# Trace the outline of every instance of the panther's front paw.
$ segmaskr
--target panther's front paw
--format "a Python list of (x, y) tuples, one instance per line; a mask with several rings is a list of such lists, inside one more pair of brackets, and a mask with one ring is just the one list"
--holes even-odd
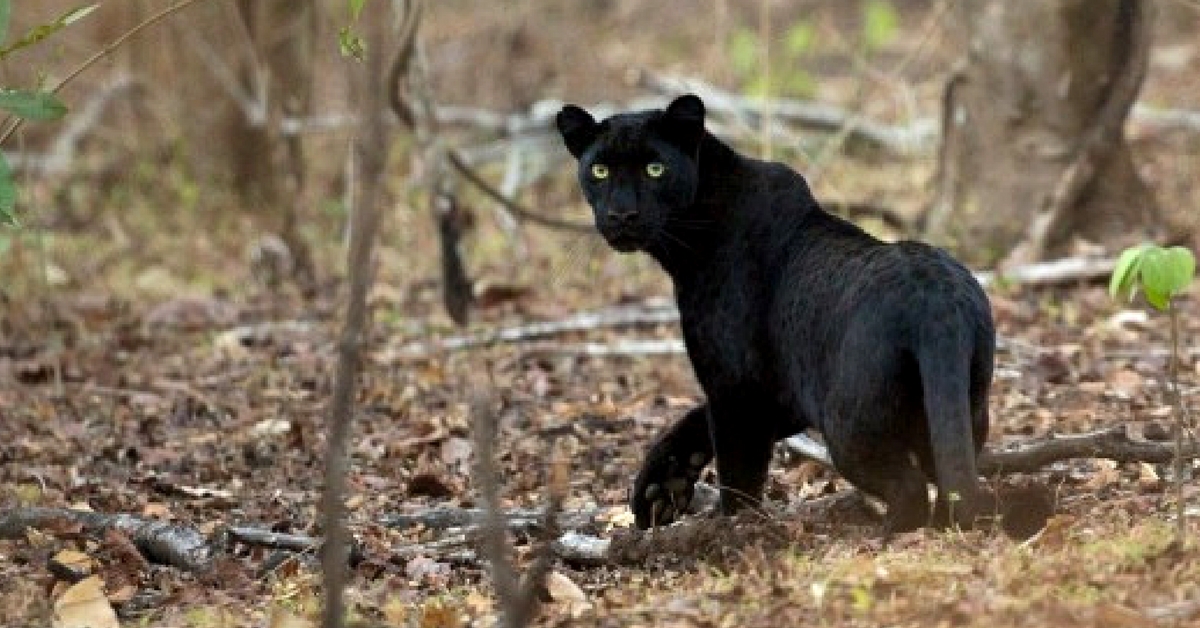
[(686, 511), (695, 493), (695, 484), (704, 468), (711, 461), (711, 456), (703, 452), (694, 452), (683, 456), (669, 453), (657, 456), (652, 451), (635, 480), (631, 504), (636, 526), (640, 529), (670, 524)]

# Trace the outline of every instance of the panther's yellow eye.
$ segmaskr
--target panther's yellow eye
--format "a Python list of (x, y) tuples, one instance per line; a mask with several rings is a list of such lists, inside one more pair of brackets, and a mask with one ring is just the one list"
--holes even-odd
[(603, 164), (593, 164), (591, 167), (591, 174), (593, 178), (600, 180), (608, 178), (609, 174), (609, 168)]
[(652, 178), (659, 178), (665, 173), (665, 166), (659, 162), (651, 162), (646, 165), (645, 171), (647, 175)]

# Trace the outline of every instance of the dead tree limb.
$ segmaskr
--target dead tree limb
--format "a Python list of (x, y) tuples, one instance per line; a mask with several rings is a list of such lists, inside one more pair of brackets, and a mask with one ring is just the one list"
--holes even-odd
[(427, 191), (430, 212), (437, 226), (442, 273), (442, 289), (443, 303), (450, 318), (458, 325), (467, 325), (473, 293), (461, 250), (465, 213), (453, 188), (446, 146), (438, 121), (420, 37), (420, 10), (413, 10), (414, 17), (404, 24), (402, 45), (398, 48), (388, 71), (388, 102), (396, 116), (413, 135), (417, 149), (414, 156)]
[(27, 530), (62, 531), (64, 526), (77, 526), (90, 536), (101, 537), (108, 530), (117, 530), (127, 535), (137, 549), (151, 562), (172, 566), (191, 572), (204, 572), (211, 566), (214, 552), (206, 538), (195, 529), (187, 526), (122, 514), (109, 514), (80, 510), (53, 508), (17, 508), (0, 512), (0, 539), (24, 539)]
[(568, 221), (546, 216), (526, 208), (513, 199), (506, 196), (474, 171), (458, 151), (451, 149), (447, 154), (450, 163), (467, 181), (471, 183), (487, 196), (502, 206), (509, 212), (521, 219), (545, 227), (577, 233), (594, 233), (594, 227), (589, 224)]

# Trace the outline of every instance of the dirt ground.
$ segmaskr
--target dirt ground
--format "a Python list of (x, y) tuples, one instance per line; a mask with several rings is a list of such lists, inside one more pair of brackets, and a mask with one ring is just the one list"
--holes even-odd
[[(1012, 479), (1052, 486), (1056, 513), (1046, 531), (1022, 544), (990, 531), (909, 533), (882, 544), (869, 510), (804, 509), (812, 500), (854, 502), (847, 484), (821, 466), (780, 451), (770, 473), (765, 511), (731, 520), (697, 516), (647, 538), (632, 531), (625, 499), (643, 450), (655, 433), (700, 398), (683, 355), (586, 356), (574, 348), (679, 337), (672, 323), (603, 328), (522, 342), (413, 354), (434, 341), (616, 306), (655, 308), (669, 302), (669, 285), (649, 260), (610, 253), (598, 239), (523, 226), (514, 239), (499, 229), (485, 200), (471, 197), (476, 221), (466, 247), (480, 302), (468, 333), (455, 328), (441, 308), (434, 228), (417, 193), (400, 173), (391, 182), (371, 301), (373, 315), (352, 452), (350, 517), (365, 558), (356, 568), (350, 596), (357, 626), (486, 627), (499, 611), (474, 544), (436, 545), (444, 531), (395, 524), (395, 516), (436, 507), (474, 508), (469, 404), (483, 394), (500, 425), (496, 447), (505, 507), (534, 510), (543, 504), (552, 451), (571, 467), (565, 511), (594, 513), (586, 531), (621, 544), (608, 565), (556, 562), (538, 626), (1200, 626), (1200, 498), (1187, 465), (1188, 544), (1175, 544), (1171, 465), (1074, 460)], [(174, 522), (210, 535), (232, 525), (313, 536), (344, 285), (343, 216), (333, 192), (307, 209), (305, 230), (323, 274), (315, 296), (257, 283), (246, 255), (259, 226), (227, 191), (205, 189), (174, 156), (148, 155), (129, 165), (106, 196), (92, 198), (95, 182), (81, 177), (27, 181), (32, 199), (23, 230), (0, 232), (0, 518), (18, 506), (72, 507)], [(1001, 340), (991, 401), (992, 445), (1120, 425), (1151, 435), (1169, 431), (1173, 412), (1166, 399), (1167, 319), (1135, 304), (1114, 304), (1101, 281), (1036, 288), (1004, 285), (989, 290)], [(701, 26), (645, 2), (596, 2), (599, 18), (528, 2), (469, 22), (454, 2), (431, 12), (431, 60), (443, 99), (516, 109), (548, 95), (586, 102), (632, 96), (623, 71), (646, 63), (693, 75), (736, 89), (742, 78)], [(316, 615), (319, 585), (312, 558), (229, 541), (213, 572), (201, 575), (132, 559), (122, 535), (96, 537), (64, 527), (0, 543), (0, 626), (48, 626), (68, 578), (52, 559), (68, 548), (80, 554), (127, 626), (301, 626)], [(818, 87), (806, 95), (898, 122), (909, 112), (935, 116), (940, 75), (954, 58), (954, 34), (937, 2), (897, 2), (905, 34), (867, 52), (849, 36), (862, 16), (832, 3), (807, 2), (776, 11), (779, 32), (807, 19), (823, 46), (796, 56)], [(864, 159), (838, 154), (819, 162), (804, 154), (792, 158), (822, 198), (869, 201), (912, 216), (929, 200), (930, 159)], [(1200, 133), (1132, 126), (1139, 167), (1177, 224), (1195, 226)], [(1198, 110), (1196, 12), (1179, 8), (1162, 26), (1142, 103)], [(1200, 289), (1180, 298), (1183, 400), (1200, 407)], [(572, 219), (588, 220), (564, 166), (525, 196)], [(505, 41), (522, 57), (482, 84), (467, 72), (489, 41)], [(563, 39), (603, 33), (591, 74), (572, 66)], [(754, 3), (734, 3), (728, 31), (755, 25)], [(533, 554), (528, 533), (512, 535), (519, 565)], [(409, 168), (404, 142), (397, 142), (396, 173)]]

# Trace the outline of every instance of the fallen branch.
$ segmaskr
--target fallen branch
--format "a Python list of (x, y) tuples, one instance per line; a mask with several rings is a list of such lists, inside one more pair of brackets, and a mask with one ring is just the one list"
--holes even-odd
[[(672, 306), (617, 307), (581, 313), (556, 321), (539, 322), (434, 340), (408, 343), (389, 352), (401, 359), (421, 359), (438, 353), (472, 349), (510, 343), (525, 343), (559, 335), (619, 327), (670, 324), (678, 322), (678, 311)], [(1047, 262), (1042, 262), (1011, 268), (999, 273), (995, 271), (978, 271), (973, 274), (986, 289), (999, 283), (1032, 287), (1041, 287), (1106, 278), (1115, 266), (1115, 260), (1108, 258), (1066, 258)], [(683, 344), (673, 339), (625, 341), (607, 344), (591, 343), (530, 345), (529, 350), (534, 352), (573, 354), (601, 357), (610, 356), (675, 354), (683, 352)]]
[(24, 539), (28, 530), (35, 529), (51, 532), (62, 530), (64, 526), (77, 526), (90, 536), (101, 537), (107, 530), (117, 530), (129, 537), (137, 549), (151, 562), (173, 566), (191, 572), (204, 572), (210, 567), (214, 553), (207, 539), (193, 528), (172, 523), (141, 518), (125, 514), (109, 514), (70, 509), (32, 507), (0, 511), (0, 539)]
[(604, 328), (675, 323), (678, 319), (678, 311), (673, 307), (642, 308), (638, 307), (614, 307), (591, 312), (583, 312), (561, 320), (531, 323), (513, 327), (490, 330), (470, 335), (456, 336), (438, 340), (410, 343), (398, 348), (395, 352), (401, 358), (424, 358), (436, 353), (468, 349), (499, 344), (520, 342), (568, 333), (583, 332)]
[(974, 273), (977, 280), (986, 288), (1002, 283), (1031, 287), (1048, 286), (1077, 282), (1092, 281), (1109, 277), (1117, 261), (1112, 258), (1073, 257), (1044, 262), (1033, 263), (1017, 266), (999, 271), (979, 271)]
[[(605, 522), (598, 520), (605, 508), (563, 512), (550, 519), (546, 510), (492, 511), (443, 507), (420, 512), (392, 515), (381, 520), (386, 526), (401, 528), (414, 525), (450, 532), (445, 539), (396, 547), (397, 557), (432, 556), (449, 562), (475, 564), (480, 561), (476, 548), (480, 542), (493, 544), (484, 554), (491, 556), (506, 530), (543, 539), (535, 574), (547, 568), (550, 555), (579, 565), (608, 565), (609, 540), (580, 530), (599, 530)], [(61, 530), (63, 525), (78, 525), (89, 535), (98, 536), (111, 527), (125, 533), (148, 560), (190, 571), (204, 571), (220, 550), (193, 528), (126, 515), (48, 508), (21, 508), (0, 512), (0, 539), (24, 539), (28, 529)], [(1147, 440), (1132, 436), (1124, 425), (1088, 433), (1050, 436), (1041, 439), (1011, 443), (985, 449), (978, 461), (979, 474), (986, 476), (1038, 471), (1055, 462), (1083, 458), (1101, 458), (1121, 462), (1168, 463), (1174, 456), (1173, 442)], [(227, 528), (231, 541), (312, 555), (320, 546), (322, 540), (301, 535), (276, 533), (243, 526)], [(801, 434), (781, 441), (787, 450), (827, 465), (831, 464), (825, 446)], [(688, 510), (692, 514), (713, 509), (719, 501), (719, 490), (700, 481)], [(1200, 445), (1193, 440), (1182, 452), (1186, 459), (1200, 458)], [(811, 513), (826, 503), (808, 500), (798, 513)], [(831, 504), (855, 500), (839, 493), (826, 500)], [(351, 561), (361, 557), (361, 548), (353, 547)], [(507, 573), (517, 582), (510, 563)]]
[[(1124, 425), (1093, 432), (1067, 435), (1050, 435), (1044, 438), (1007, 444), (997, 448), (985, 447), (978, 460), (978, 470), (981, 475), (991, 476), (1017, 472), (1035, 472), (1055, 462), (1084, 458), (1101, 458), (1123, 463), (1140, 462), (1161, 464), (1172, 460), (1175, 454), (1174, 444), (1166, 441), (1153, 441), (1131, 437)], [(823, 445), (803, 436), (793, 436), (783, 441), (785, 447), (792, 452), (810, 459), (830, 465), (828, 451)], [(1183, 449), (1183, 456), (1188, 459), (1200, 458), (1200, 446), (1193, 440)]]
[[(1160, 464), (1172, 460), (1175, 454), (1174, 444), (1166, 441), (1154, 441), (1131, 437), (1126, 426), (1118, 426), (1089, 433), (1066, 435), (1051, 435), (1041, 439), (1007, 444), (998, 449), (985, 449), (979, 460), (979, 472), (984, 475), (995, 475), (1016, 472), (1032, 472), (1058, 461), (1081, 458), (1102, 458), (1122, 463), (1139, 462)], [(1183, 449), (1182, 456), (1188, 459), (1200, 458), (1200, 446), (1193, 440)]]
[(890, 125), (865, 119), (861, 115), (847, 111), (839, 107), (822, 103), (787, 99), (767, 99), (745, 96), (727, 91), (695, 78), (660, 75), (643, 71), (637, 76), (637, 85), (664, 95), (675, 95), (687, 92), (694, 93), (703, 99), (707, 108), (716, 113), (729, 115), (745, 119), (750, 126), (761, 126), (761, 119), (768, 110), (772, 118), (811, 130), (830, 133), (846, 133), (849, 139), (859, 141), (897, 155), (914, 156), (926, 154), (936, 146), (939, 130), (935, 118), (920, 118), (907, 125)]
[[(432, 530), (471, 529), (477, 528), (485, 519), (485, 510), (477, 508), (436, 507), (414, 512), (393, 514), (382, 517), (380, 521), (384, 526), (397, 529), (419, 526)], [(509, 531), (521, 534), (544, 534), (545, 513), (543, 509), (520, 509), (500, 513), (501, 526)], [(601, 527), (604, 523), (598, 518), (608, 510), (599, 507), (559, 513), (558, 520), (560, 526), (570, 530), (593, 529)]]

